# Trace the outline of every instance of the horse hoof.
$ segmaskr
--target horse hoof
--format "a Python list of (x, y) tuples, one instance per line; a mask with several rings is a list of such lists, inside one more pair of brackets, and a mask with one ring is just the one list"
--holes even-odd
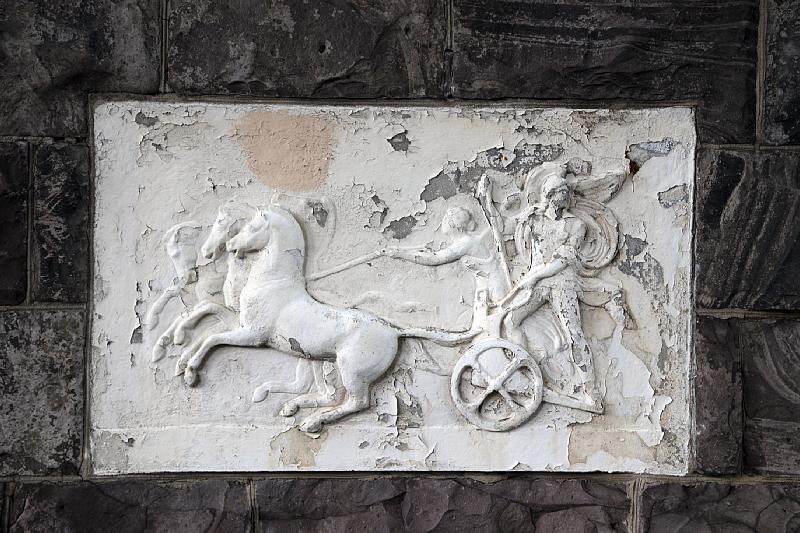
[(194, 369), (188, 368), (184, 371), (184, 381), (186, 385), (191, 387), (195, 385), (197, 381), (197, 375)]
[(285, 417), (290, 417), (297, 413), (299, 407), (295, 404), (291, 402), (287, 402), (281, 409), (280, 414)]
[(185, 330), (176, 330), (173, 335), (173, 344), (176, 345), (182, 345), (184, 342), (186, 335), (184, 331)]
[(253, 393), (252, 402), (257, 403), (263, 401), (267, 397), (270, 392), (268, 388), (262, 386), (257, 388)]
[(157, 362), (164, 358), (166, 354), (166, 348), (160, 345), (161, 344), (156, 344), (153, 348), (151, 358), (152, 362)]
[(305, 420), (300, 424), (299, 429), (306, 433), (310, 433), (315, 434), (321, 432), (323, 427), (323, 422), (316, 420)]
[(175, 369), (174, 376), (177, 377), (183, 374), (185, 370), (186, 366), (186, 364), (182, 362), (179, 361), (176, 365)]

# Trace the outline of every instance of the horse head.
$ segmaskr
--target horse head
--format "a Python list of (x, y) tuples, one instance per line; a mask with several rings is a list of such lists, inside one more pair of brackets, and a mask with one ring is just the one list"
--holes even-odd
[(248, 219), (252, 216), (254, 209), (246, 205), (229, 202), (220, 206), (218, 210), (217, 216), (211, 228), (211, 232), (201, 247), (201, 254), (205, 259), (216, 260), (226, 249), (227, 242), (237, 234), (245, 224)]
[(305, 254), (305, 243), (302, 231), (298, 223), (290, 213), (276, 206), (271, 206), (265, 209), (259, 209), (255, 215), (227, 244), (227, 250), (242, 258), (245, 254), (259, 251), (273, 244), (282, 252), (290, 252), (302, 259)]

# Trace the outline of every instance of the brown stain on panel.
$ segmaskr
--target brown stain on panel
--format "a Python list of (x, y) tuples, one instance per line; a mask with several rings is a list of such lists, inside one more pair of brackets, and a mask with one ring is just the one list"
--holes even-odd
[(309, 115), (297, 115), (282, 111), (251, 112), (238, 120), (235, 126), (236, 136), (245, 153), (248, 167), (256, 177), (272, 189), (295, 191), (309, 191), (318, 189), (325, 183), (328, 173), (334, 134), (334, 120), (325, 117)]
[(573, 426), (569, 441), (568, 452), (568, 460), (571, 465), (586, 463), (593, 454), (598, 451), (604, 451), (617, 459), (637, 459), (645, 463), (655, 461), (656, 447), (649, 447), (635, 432), (619, 431), (597, 432), (597, 429), (581, 426)]
[(327, 437), (326, 433), (316, 437), (310, 436), (302, 432), (298, 428), (294, 427), (286, 431), (279, 434), (272, 438), (270, 442), (270, 448), (279, 452), (279, 463), (283, 466), (295, 466), (301, 468), (313, 468), (316, 464), (316, 456)]

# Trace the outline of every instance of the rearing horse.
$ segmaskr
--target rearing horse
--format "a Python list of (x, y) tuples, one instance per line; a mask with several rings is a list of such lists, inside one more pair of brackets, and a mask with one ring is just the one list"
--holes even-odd
[(290, 213), (274, 206), (257, 213), (227, 245), (227, 249), (241, 258), (251, 253), (255, 256), (240, 298), (240, 327), (211, 335), (205, 339), (186, 365), (184, 379), (188, 385), (195, 385), (197, 370), (210, 350), (219, 345), (267, 347), (312, 360), (332, 360), (337, 364), (345, 397), (317, 392), (303, 394), (286, 403), (281, 410), (282, 416), (292, 416), (299, 408), (337, 406), (330, 411), (314, 413), (303, 420), (299, 427), (304, 431), (316, 434), (326, 424), (369, 407), (370, 385), (388, 370), (397, 355), (399, 337), (417, 337), (430, 339), (443, 344), (454, 345), (474, 337), (476, 332), (446, 332), (421, 329), (400, 329), (366, 311), (339, 308), (318, 302), (307, 293), (304, 271), (305, 241), (301, 228)]

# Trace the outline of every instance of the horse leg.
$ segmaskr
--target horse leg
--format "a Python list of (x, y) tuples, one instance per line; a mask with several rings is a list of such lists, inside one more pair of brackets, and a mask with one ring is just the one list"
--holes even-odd
[[(203, 330), (203, 334), (194, 339), (190, 345), (184, 349), (180, 356), (175, 368), (175, 377), (183, 374), (189, 359), (199, 348), (209, 335), (219, 332), (217, 330), (221, 324), (214, 324)], [(235, 323), (234, 325), (228, 325), (228, 329), (232, 329), (236, 327)]]
[(261, 345), (261, 340), (254, 332), (247, 328), (241, 328), (210, 335), (204, 340), (195, 354), (188, 362), (184, 374), (184, 380), (187, 385), (192, 386), (197, 382), (197, 370), (203, 362), (205, 357), (212, 348), (221, 345), (225, 345), (255, 347)]
[[(370, 405), (370, 386), (377, 379), (392, 365), (398, 349), (398, 339), (395, 332), (381, 331), (362, 331), (361, 334), (357, 333), (349, 338), (350, 345), (338, 352), (336, 361), (342, 386), (345, 391), (345, 399), (339, 406), (329, 411), (314, 413), (301, 422), (300, 429), (305, 432), (316, 433), (326, 424), (365, 409)], [(376, 348), (365, 351), (363, 346), (375, 346)]]
[(186, 329), (194, 329), (200, 321), (206, 316), (213, 314), (221, 315), (225, 316), (234, 314), (226, 307), (217, 303), (208, 301), (204, 301), (193, 308), (191, 312), (175, 329), (173, 335), (173, 344), (180, 345), (185, 341), (186, 333)]
[(166, 348), (172, 343), (174, 330), (178, 327), (185, 317), (182, 315), (174, 319), (174, 320), (164, 333), (159, 337), (153, 347), (151, 359), (154, 363), (160, 360), (166, 355)]
[(325, 387), (314, 392), (301, 395), (285, 403), (281, 409), (280, 414), (285, 417), (294, 415), (300, 408), (313, 407), (326, 407), (336, 405), (341, 401), (337, 390)]
[(321, 431), (324, 425), (342, 418), (350, 414), (362, 411), (368, 407), (370, 402), (369, 391), (370, 383), (363, 382), (354, 385), (350, 388), (346, 389), (346, 394), (344, 402), (340, 405), (332, 410), (320, 413), (315, 413), (304, 419), (299, 426), (301, 430), (308, 433), (317, 433)]
[[(265, 382), (254, 391), (252, 402), (256, 403), (264, 400), (270, 392), (289, 393), (298, 393), (306, 392), (311, 384), (310, 376), (308, 370), (309, 362), (301, 358), (297, 363), (294, 381), (287, 383), (276, 381), (269, 381)], [(310, 362), (313, 373), (314, 381), (316, 382), (315, 362)]]

